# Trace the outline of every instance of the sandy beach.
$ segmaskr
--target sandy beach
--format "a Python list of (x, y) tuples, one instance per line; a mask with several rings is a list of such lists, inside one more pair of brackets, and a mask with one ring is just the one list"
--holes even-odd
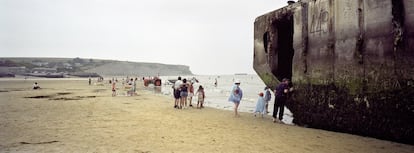
[[(211, 108), (199, 109), (190, 108), (181, 110), (173, 109), (173, 98), (147, 90), (139, 82), (138, 95), (130, 97), (126, 96), (111, 97), (110, 84), (88, 85), (88, 80), (71, 80), (63, 79), (49, 80), (45, 79), (35, 80), (3, 80), (0, 83), (0, 152), (154, 152), (252, 152), (301, 153), (414, 153), (414, 146), (367, 137), (275, 123), (267, 116), (265, 118), (255, 117), (250, 113), (242, 113), (240, 118), (233, 118), (233, 112)], [(31, 90), (32, 84), (36, 81), (40, 83), (41, 90)]]

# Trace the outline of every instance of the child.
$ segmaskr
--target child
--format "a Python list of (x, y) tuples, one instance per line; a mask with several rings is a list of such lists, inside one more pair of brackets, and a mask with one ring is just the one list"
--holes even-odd
[(271, 93), (268, 87), (265, 87), (264, 90), (265, 95), (264, 93), (265, 107), (266, 114), (267, 113), (269, 113), (268, 108), (269, 100), (270, 102), (272, 95), (271, 97)]
[(205, 97), (205, 93), (203, 88), (200, 84), (198, 91), (197, 89), (197, 93), (196, 93), (198, 96), (197, 109), (199, 109), (203, 108), (204, 99)]
[(266, 112), (265, 107), (265, 100), (263, 96), (265, 95), (261, 92), (260, 94), (259, 92), (259, 96), (256, 106), (256, 110), (254, 111), (254, 115), (256, 118), (256, 113), (261, 113), (261, 117), (263, 118), (263, 116)]

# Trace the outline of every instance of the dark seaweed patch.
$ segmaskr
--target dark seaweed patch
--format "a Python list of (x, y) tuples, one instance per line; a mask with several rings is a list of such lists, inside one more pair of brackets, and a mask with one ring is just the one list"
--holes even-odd
[(81, 98), (77, 98), (63, 97), (60, 97), (56, 98), (51, 98), (48, 100), (66, 100), (64, 101), (69, 100), (81, 100)]
[(39, 95), (41, 96), (37, 96), (23, 97), (26, 98), (32, 98), (39, 99), (50, 98), (53, 96), (45, 95)]
[(99, 92), (103, 92), (107, 90), (105, 89), (97, 89), (93, 90), (93, 92), (98, 93)]
[(56, 94), (59, 95), (66, 95), (71, 94), (73, 93), (67, 92), (60, 92)]
[(49, 100), (63, 100), (65, 101), (70, 100), (80, 100), (86, 98), (94, 98), (97, 96), (77, 96), (73, 97), (61, 97), (53, 98), (49, 98)]

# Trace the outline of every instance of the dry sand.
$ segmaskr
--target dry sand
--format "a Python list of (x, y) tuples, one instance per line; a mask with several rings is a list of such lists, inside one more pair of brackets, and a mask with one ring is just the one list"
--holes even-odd
[[(281, 124), (271, 122), (270, 118), (255, 118), (251, 113), (242, 113), (240, 118), (234, 118), (232, 112), (210, 108), (200, 110), (191, 108), (182, 110), (173, 109), (173, 99), (162, 95), (158, 95), (141, 87), (137, 96), (129, 97), (123, 96), (111, 97), (110, 84), (87, 86), (87, 80), (47, 80), (43, 79), (38, 81), (43, 89), (39, 90), (30, 90), (34, 80), (0, 80), (0, 152), (246, 152), (315, 153), (382, 153), (414, 153), (414, 146), (360, 136)], [(35, 96), (51, 96), (36, 98), (24, 98)]]

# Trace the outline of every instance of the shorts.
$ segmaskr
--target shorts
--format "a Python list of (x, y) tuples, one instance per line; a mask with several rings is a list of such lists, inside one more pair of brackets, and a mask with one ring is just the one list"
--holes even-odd
[(117, 90), (113, 89), (111, 90), (114, 92)]
[(181, 97), (187, 97), (188, 96), (188, 92), (184, 91), (183, 90), (180, 94)]
[(174, 97), (175, 99), (179, 99), (180, 97), (180, 90), (178, 90), (174, 89)]
[(198, 102), (202, 102), (200, 103), (204, 102), (204, 98), (198, 98)]
[(241, 102), (239, 101), (232, 101), (233, 103), (238, 104)]

